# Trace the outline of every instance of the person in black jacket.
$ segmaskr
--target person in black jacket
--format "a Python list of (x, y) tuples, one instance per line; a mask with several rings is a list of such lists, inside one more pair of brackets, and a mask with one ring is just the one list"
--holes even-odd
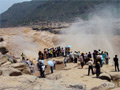
[(40, 76), (41, 78), (43, 74), (42, 69), (42, 63), (38, 61), (37, 65), (38, 69), (40, 72)]
[(100, 68), (101, 66), (99, 61), (97, 61), (96, 64), (95, 69), (96, 67), (96, 77), (98, 78), (101, 72), (100, 73)]
[(119, 62), (117, 61), (119, 61), (117, 57), (117, 56), (116, 54), (114, 58), (113, 58), (115, 65), (115, 71), (117, 71), (116, 68), (118, 69), (118, 73), (119, 71)]

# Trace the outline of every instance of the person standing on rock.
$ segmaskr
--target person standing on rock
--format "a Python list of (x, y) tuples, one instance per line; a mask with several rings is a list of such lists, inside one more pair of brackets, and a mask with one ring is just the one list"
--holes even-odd
[(99, 61), (97, 61), (96, 64), (95, 69), (96, 67), (96, 77), (98, 78), (100, 74), (100, 69), (101, 65)]
[(92, 58), (91, 52), (88, 53), (88, 58)]
[(38, 61), (37, 65), (38, 69), (40, 71), (40, 75), (42, 78), (43, 73), (42, 75), (43, 71), (42, 73), (42, 63)]
[(54, 66), (54, 71), (56, 68), (56, 62), (57, 61), (53, 60)]
[(64, 62), (66, 68), (67, 58), (68, 57), (65, 57)]
[(76, 64), (77, 62), (77, 55), (75, 55), (75, 59), (74, 60)]
[(31, 65), (30, 64), (30, 62), (28, 58), (26, 61), (27, 66)]
[(51, 75), (53, 72), (53, 66), (50, 66), (51, 71)]
[(114, 60), (113, 58), (115, 65), (115, 71), (117, 71), (116, 68), (118, 69), (118, 73), (119, 71), (119, 61), (118, 63), (119, 60), (116, 54), (114, 58)]
[(82, 56), (80, 54), (79, 58), (81, 66), (82, 69), (84, 65), (84, 61)]
[(90, 73), (90, 69), (91, 70), (93, 75), (94, 75), (93, 66), (93, 62), (91, 57), (90, 59), (87, 64), (88, 64), (89, 68), (88, 69), (88, 77)]
[(25, 55), (23, 53), (21, 54), (22, 60), (25, 60)]
[(45, 78), (45, 65), (42, 65), (42, 77)]
[(108, 66), (109, 61), (109, 57), (108, 52), (105, 52), (105, 61)]
[(30, 68), (31, 73), (32, 75), (34, 71), (34, 67), (33, 63), (31, 63)]

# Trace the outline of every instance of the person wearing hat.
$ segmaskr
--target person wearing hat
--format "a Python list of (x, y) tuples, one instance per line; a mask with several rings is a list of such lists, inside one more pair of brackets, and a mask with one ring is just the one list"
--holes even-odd
[(90, 69), (91, 70), (93, 75), (94, 75), (93, 67), (93, 63), (92, 58), (90, 58), (87, 64), (88, 64), (89, 68), (88, 66), (88, 77), (90, 73)]
[(100, 74), (100, 69), (101, 65), (99, 61), (98, 60), (95, 67), (96, 69), (96, 77), (98, 78)]

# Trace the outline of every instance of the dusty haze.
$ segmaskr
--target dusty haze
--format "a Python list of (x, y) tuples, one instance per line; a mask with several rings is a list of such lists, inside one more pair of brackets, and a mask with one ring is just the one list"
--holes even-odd
[(75, 50), (77, 51), (86, 52), (90, 51), (93, 52), (93, 50), (97, 50), (100, 49), (104, 51), (108, 51), (111, 57), (115, 56), (114, 55), (119, 53), (118, 48), (116, 50), (116, 47), (114, 41), (115, 35), (115, 31), (118, 27), (115, 26), (119, 26), (117, 22), (120, 22), (120, 18), (119, 16), (118, 18), (119, 14), (117, 10), (115, 6), (114, 8), (114, 5), (107, 5), (101, 4), (104, 6), (99, 5), (94, 11), (95, 12), (91, 12), (88, 17), (88, 20), (83, 20), (79, 18), (77, 18), (75, 22), (68, 28), (63, 30), (61, 33), (63, 34), (61, 38), (60, 36), (60, 45), (64, 46), (68, 45), (72, 45), (72, 50), (75, 51)]

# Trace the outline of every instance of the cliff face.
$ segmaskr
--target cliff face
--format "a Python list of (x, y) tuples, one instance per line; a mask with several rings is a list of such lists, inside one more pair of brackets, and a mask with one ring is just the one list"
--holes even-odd
[[(66, 21), (64, 22), (73, 21), (76, 17), (80, 17), (85, 19), (87, 18), (87, 14), (94, 8), (94, 6), (102, 3), (109, 0), (86, 0), (78, 0), (80, 1), (72, 0), (31, 0), (33, 1), (20, 3), (15, 4), (11, 7), (5, 12), (1, 14), (1, 27), (19, 26), (22, 25), (22, 26), (27, 25), (35, 24), (41, 22), (47, 21), (48, 22), (54, 21), (57, 22), (61, 22)], [(108, 3), (107, 1), (106, 3)]]

